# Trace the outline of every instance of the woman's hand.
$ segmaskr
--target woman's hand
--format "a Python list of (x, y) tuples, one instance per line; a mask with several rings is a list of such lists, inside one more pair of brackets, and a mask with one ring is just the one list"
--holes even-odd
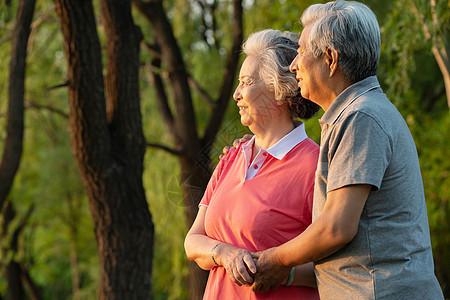
[(219, 265), (223, 266), (226, 270), (228, 275), (233, 282), (240, 286), (245, 285), (251, 285), (253, 282), (253, 276), (256, 272), (256, 266), (254, 262), (252, 257), (252, 253), (248, 250), (235, 247), (231, 245), (223, 243), (216, 248), (214, 252), (214, 256)]

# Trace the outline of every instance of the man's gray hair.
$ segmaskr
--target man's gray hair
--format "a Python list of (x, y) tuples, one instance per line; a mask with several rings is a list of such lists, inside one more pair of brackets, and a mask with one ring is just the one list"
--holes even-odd
[(270, 90), (274, 92), (276, 100), (285, 102), (286, 98), (296, 95), (299, 89), (295, 75), (289, 71), (289, 67), (296, 54), (298, 39), (298, 35), (292, 33), (269, 29), (267, 29), (251, 34), (243, 46), (243, 52), (248, 56), (252, 56), (257, 57), (260, 63), (259, 68), (259, 78), (263, 80)]
[(339, 54), (338, 59), (339, 65), (341, 70), (350, 81), (356, 82), (370, 76), (376, 75), (380, 53), (380, 29), (375, 14), (365, 5), (361, 3), (352, 1), (338, 1), (340, 0), (323, 4), (316, 4), (312, 5), (305, 10), (301, 18), (302, 25), (305, 27), (310, 25), (312, 26), (307, 46), (313, 53), (315, 57), (322, 56), (329, 48), (337, 50)]

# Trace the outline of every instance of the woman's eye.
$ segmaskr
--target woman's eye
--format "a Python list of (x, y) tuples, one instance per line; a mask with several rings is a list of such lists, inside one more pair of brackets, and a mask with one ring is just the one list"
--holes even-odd
[(240, 85), (245, 86), (250, 86), (255, 84), (255, 81), (252, 79), (244, 79), (239, 81)]

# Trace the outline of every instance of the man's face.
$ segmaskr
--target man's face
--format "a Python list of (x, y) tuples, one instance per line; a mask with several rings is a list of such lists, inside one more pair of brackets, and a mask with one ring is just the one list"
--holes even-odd
[(290, 66), (290, 71), (296, 74), (296, 77), (298, 81), (298, 85), (301, 90), (301, 95), (305, 98), (310, 100), (320, 105), (323, 100), (323, 93), (329, 74), (329, 69), (324, 60), (323, 56), (315, 58), (313, 52), (307, 47), (308, 43), (307, 42), (309, 38), (311, 29), (311, 25), (304, 28), (301, 34), (298, 44), (297, 56), (294, 59)]

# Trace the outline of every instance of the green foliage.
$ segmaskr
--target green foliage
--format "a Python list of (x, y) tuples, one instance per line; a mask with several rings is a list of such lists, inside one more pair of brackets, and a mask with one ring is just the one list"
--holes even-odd
[[(444, 109), (446, 105), (443, 79), (431, 50), (432, 45), (442, 46), (441, 42), (448, 39), (450, 13), (443, 1), (436, 1), (436, 18), (434, 22), (431, 13), (430, 1), (397, 0), (394, 4), (386, 18), (386, 22), (381, 26), (382, 40), (382, 53), (379, 74), (380, 79), (385, 82), (385, 90), (391, 97), (399, 108), (408, 110), (415, 109), (428, 111)], [(429, 40), (422, 24), (426, 24), (432, 36)], [(415, 13), (420, 13), (420, 19)]]
[(187, 285), (188, 267), (183, 245), (186, 232), (182, 193), (180, 188), (179, 175), (179, 167), (177, 159), (173, 156), (158, 150), (151, 149), (146, 153), (145, 164), (144, 185), (147, 192), (147, 196), (155, 227), (154, 260), (153, 274), (152, 278), (153, 284), (153, 294), (155, 299), (187, 299)]
[(310, 4), (327, 1), (310, 1), (280, 0), (276, 1), (270, 0), (264, 0), (262, 1), (250, 1), (245, 5), (246, 9), (245, 22), (245, 33), (247, 35), (253, 32), (268, 28), (277, 29), (283, 31), (300, 32), (301, 28), (300, 23), (300, 18), (302, 13)]
[(427, 205), (432, 244), (435, 261), (435, 269), (443, 289), (449, 291), (450, 269), (450, 178), (449, 169), (450, 171), (450, 142), (448, 138), (445, 134), (450, 126), (450, 115), (445, 111), (438, 114), (421, 116), (419, 120), (418, 116), (407, 115), (408, 124), (414, 137), (417, 146), (421, 167)]

